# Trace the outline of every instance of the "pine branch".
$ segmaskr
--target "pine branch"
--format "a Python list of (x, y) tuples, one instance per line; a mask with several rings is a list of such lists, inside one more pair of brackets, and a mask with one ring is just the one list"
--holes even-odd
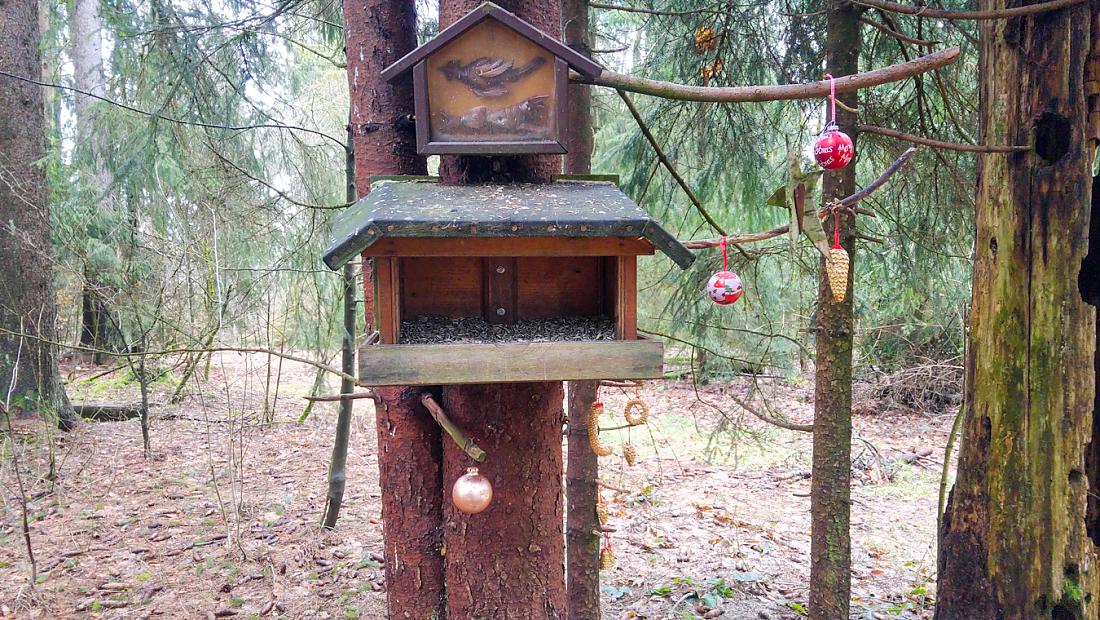
[[(589, 78), (571, 71), (570, 81), (676, 100), (710, 102), (738, 103), (823, 98), (830, 95), (830, 82), (825, 80), (806, 84), (764, 85), (725, 87), (712, 87), (688, 85), (637, 77), (606, 70), (598, 76)], [(866, 72), (836, 78), (835, 87), (837, 93), (846, 93), (879, 85), (901, 81), (920, 74), (939, 69), (957, 62), (960, 54), (959, 48), (953, 47), (911, 60)]]
[(650, 9), (646, 8), (614, 4), (608, 4), (596, 2), (591, 2), (588, 7), (595, 9), (611, 10), (660, 16), (681, 16), (694, 15), (702, 13), (716, 13), (721, 11), (721, 4), (717, 4), (713, 6), (679, 11)]
[(909, 36), (892, 29), (885, 25), (865, 17), (861, 17), (859, 22), (872, 27), (892, 37), (904, 42), (920, 46), (933, 47), (940, 42), (928, 41)]
[(967, 11), (938, 9), (925, 6), (915, 6), (884, 0), (850, 0), (856, 4), (891, 12), (924, 17), (957, 20), (993, 20), (1032, 15), (1074, 6), (1084, 3), (1089, 0), (1052, 0), (1048, 2), (1011, 8), (980, 11)]
[(1032, 146), (1020, 145), (1007, 146), (997, 145), (974, 145), (942, 141), (906, 133), (892, 129), (867, 125), (856, 125), (858, 133), (867, 133), (885, 136), (936, 148), (956, 151), (982, 153), (1007, 153), (1026, 152), (1032, 150)]

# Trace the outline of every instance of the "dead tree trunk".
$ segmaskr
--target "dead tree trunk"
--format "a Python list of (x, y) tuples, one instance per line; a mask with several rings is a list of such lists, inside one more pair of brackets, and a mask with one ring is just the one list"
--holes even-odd
[[(437, 619), (444, 615), (443, 559), (441, 553), (442, 502), (441, 431), (420, 404), (419, 391), (397, 387), (375, 389), (376, 420), (382, 508), (388, 614), (391, 618)], [(360, 196), (370, 192), (370, 176), (393, 174), (426, 174), (425, 160), (415, 152), (415, 136), (411, 122), (413, 101), (411, 77), (392, 86), (381, 79), (380, 71), (416, 47), (415, 0), (346, 0), (344, 7), (348, 73), (351, 101), (351, 128), (354, 135), (356, 182)], [(364, 301), (368, 333), (372, 328), (373, 302), (369, 293)], [(369, 262), (364, 260), (363, 271), (368, 275), (372, 272)]]
[[(10, 390), (12, 410), (38, 412), (52, 416), (56, 414), (63, 427), (73, 424), (72, 413), (64, 398), (56, 361), (55, 304), (53, 285), (49, 210), (45, 170), (37, 163), (46, 155), (43, 88), (26, 82), (4, 79), (0, 88), (0, 200), (0, 330), (0, 398), (7, 399)], [(38, 3), (28, 0), (15, 0), (0, 5), (0, 68), (11, 73), (36, 79), (41, 77)]]
[[(851, 546), (850, 537), (850, 498), (853, 317), (853, 278), (855, 263), (854, 217), (840, 218), (841, 242), (850, 255), (847, 293), (843, 302), (834, 302), (826, 274), (824, 259), (820, 259), (816, 333), (816, 355), (815, 412), (812, 465), (811, 513), (812, 528), (809, 612), (812, 620), (835, 620), (849, 616)], [(857, 73), (861, 43), (859, 19), (862, 9), (844, 0), (832, 0), (827, 19), (827, 69), (834, 77)], [(856, 166), (855, 161), (841, 170), (824, 175), (823, 196), (826, 201), (854, 194)], [(836, 120), (842, 130), (856, 140), (855, 115), (838, 108)], [(837, 97), (853, 108), (858, 108), (858, 95), (854, 92)]]
[[(937, 619), (1001, 618), (1005, 620), (1093, 620), (1100, 612), (1100, 583), (1095, 542), (1096, 522), (1087, 522), (1087, 498), (1100, 481), (1100, 471), (1085, 457), (1090, 442), (1096, 444), (1094, 385), (1095, 309), (1086, 304), (1086, 284), (1100, 280), (1096, 262), (1088, 263), (1092, 149), (1087, 130), (1086, 61), (1100, 6), (1089, 3), (1027, 17), (986, 22), (981, 26), (981, 142), (988, 144), (1035, 144), (1034, 152), (980, 156), (976, 219), (975, 259), (964, 433), (958, 471), (941, 530)], [(981, 10), (1004, 8), (1005, 0), (981, 0)]]

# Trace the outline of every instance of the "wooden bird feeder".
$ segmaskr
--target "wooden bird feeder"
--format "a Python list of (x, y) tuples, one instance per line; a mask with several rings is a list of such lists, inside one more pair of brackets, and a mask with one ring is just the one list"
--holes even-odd
[(413, 74), (417, 147), (421, 154), (474, 154), (566, 153), (562, 137), (562, 124), (565, 114), (569, 68), (592, 78), (602, 72), (601, 67), (509, 12), (492, 3), (485, 3), (440, 32), (434, 39), (411, 52), (383, 71), (381, 77), (391, 82), (410, 70)]
[(567, 181), (538, 185), (447, 186), (430, 181), (383, 181), (338, 220), (324, 260), (334, 270), (358, 255), (374, 259), (373, 291), (379, 342), (359, 349), (359, 376), (365, 385), (433, 385), (576, 380), (660, 378), (663, 373), (663, 343), (637, 334), (637, 256), (661, 251), (683, 269), (691, 264), (695, 256), (610, 182)]

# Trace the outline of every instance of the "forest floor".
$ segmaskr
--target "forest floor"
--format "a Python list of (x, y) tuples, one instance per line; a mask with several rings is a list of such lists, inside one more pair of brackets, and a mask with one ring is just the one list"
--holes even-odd
[[(315, 374), (306, 366), (285, 361), (269, 383), (265, 355), (215, 355), (207, 380), (181, 403), (153, 409), (150, 457), (144, 458), (138, 421), (87, 423), (69, 434), (47, 433), (40, 424), (16, 425), (16, 443), (4, 442), (0, 515), (0, 618), (201, 618), (205, 617), (384, 618), (384, 580), (373, 409), (369, 400), (356, 400), (344, 509), (334, 532), (319, 529), (337, 405), (320, 403), (304, 423), (297, 422)], [(810, 435), (765, 424), (729, 403), (726, 390), (744, 396), (750, 380), (739, 378), (692, 388), (691, 382), (651, 384), (639, 393), (652, 406), (649, 424), (629, 431), (641, 458), (630, 468), (619, 455), (601, 459), (601, 480), (622, 490), (605, 489), (616, 566), (601, 575), (605, 618), (685, 618), (782, 619), (802, 617), (806, 605), (810, 547)], [(873, 403), (860, 403), (854, 416), (852, 533), (853, 539), (853, 618), (930, 618), (935, 566), (936, 506), (942, 455), (953, 416), (884, 410)], [(68, 369), (73, 401), (134, 402), (137, 387), (112, 375), (88, 381), (103, 369)], [(773, 410), (804, 424), (812, 419), (813, 386), (779, 379), (758, 381)], [(38, 575), (36, 588), (28, 587), (29, 564), (21, 525), (23, 503), (13, 471), (13, 444), (29, 502), (30, 534)], [(622, 407), (632, 393), (604, 388), (605, 426), (621, 424)], [(612, 431), (604, 441), (625, 442), (625, 431)], [(170, 385), (155, 389), (155, 400), (166, 401)], [(54, 482), (48, 481), (50, 451), (56, 464)]]

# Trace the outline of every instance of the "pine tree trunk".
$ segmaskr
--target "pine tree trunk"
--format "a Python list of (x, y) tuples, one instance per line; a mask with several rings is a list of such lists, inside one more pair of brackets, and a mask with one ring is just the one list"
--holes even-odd
[[(843, 302), (834, 302), (825, 269), (825, 260), (820, 259), (816, 333), (815, 416), (813, 438), (811, 505), (812, 530), (809, 613), (812, 620), (835, 620), (849, 617), (851, 547), (850, 534), (851, 405), (852, 401), (853, 287), (855, 264), (854, 218), (840, 217), (841, 243), (850, 255), (847, 293)], [(859, 19), (862, 9), (843, 0), (832, 0), (827, 19), (827, 69), (833, 76), (857, 74), (861, 43)], [(856, 161), (844, 168), (824, 174), (823, 195), (825, 201), (849, 195), (855, 192)], [(838, 107), (836, 120), (842, 130), (856, 140), (855, 115)], [(837, 97), (853, 108), (858, 108), (858, 96), (855, 92)]]
[[(0, 176), (0, 331), (0, 383), (0, 399), (6, 400), (10, 389), (14, 411), (36, 411), (52, 416), (56, 414), (64, 427), (70, 423), (71, 409), (66, 409), (56, 362), (56, 335), (49, 208), (45, 172), (38, 162), (45, 156), (45, 113), (42, 87), (6, 78), (0, 90)], [(30, 0), (13, 0), (0, 5), (0, 70), (40, 80), (41, 71), (38, 3)]]
[[(1012, 155), (982, 155), (979, 161), (974, 275), (964, 432), (957, 478), (940, 531), (938, 620), (978, 618), (1092, 620), (1100, 613), (1100, 583), (1095, 544), (1086, 521), (1087, 498), (1100, 473), (1086, 462), (1087, 445), (1095, 440), (1094, 349), (1096, 342), (1096, 311), (1083, 300), (1083, 283), (1098, 281), (1100, 271), (1093, 262), (1090, 273), (1080, 273), (1088, 249), (1092, 183), (1090, 145), (1086, 135), (1085, 59), (1090, 50), (1090, 6), (1095, 20), (1096, 2), (1022, 18), (984, 22), (981, 27), (980, 142), (990, 144), (1035, 144), (1036, 151)], [(981, 10), (1018, 5), (1000, 0), (981, 0)]]
[[(459, 512), (449, 500), (444, 505), (448, 618), (452, 620), (540, 620), (564, 618), (566, 605), (564, 562), (561, 431), (563, 418), (563, 392), (561, 383), (527, 383), (519, 384), (444, 386), (443, 407), (458, 426), (466, 430), (489, 456), (479, 469), (493, 484), (493, 502), (484, 512), (472, 516)], [(444, 442), (444, 488), (448, 490), (472, 463), (464, 451), (452, 441)]]
[[(106, 82), (104, 73), (102, 36), (103, 24), (99, 0), (73, 0), (70, 24), (70, 56), (72, 60), (74, 85), (80, 92), (73, 93), (79, 157), (86, 162), (81, 171), (88, 189), (101, 211), (111, 211), (114, 207), (110, 192), (113, 176), (104, 159), (104, 136), (95, 113), (96, 96), (106, 96)], [(100, 276), (89, 266), (85, 266), (82, 301), (80, 344), (99, 350), (108, 348), (108, 328), (110, 324), (108, 302), (111, 293), (104, 285)], [(101, 363), (101, 354), (97, 352), (92, 356), (96, 363)]]
[[(442, 500), (442, 462), (440, 429), (420, 404), (420, 390), (396, 387), (375, 389), (376, 422), (381, 493), (388, 616), (392, 618), (423, 620), (444, 616), (443, 558), (441, 554)], [(351, 101), (351, 127), (354, 134), (356, 183), (360, 197), (369, 192), (371, 175), (426, 174), (425, 159), (416, 153), (414, 128), (412, 124), (412, 78), (391, 85), (381, 80), (380, 71), (416, 47), (415, 0), (346, 0), (344, 7), (348, 72)], [(368, 291), (364, 304), (368, 334), (372, 328), (373, 303)], [(369, 261), (363, 260), (364, 278), (372, 274)]]
[[(595, 399), (598, 382), (569, 382), (567, 386), (568, 400), (568, 456), (566, 480), (567, 509), (566, 526), (566, 540), (568, 616), (571, 620), (598, 620), (600, 616), (599, 561), (599, 526), (595, 512), (598, 490), (598, 459), (588, 444), (588, 413)], [(568, 152), (565, 158), (565, 172), (569, 174), (590, 174), (593, 145), (591, 86), (571, 83), (568, 88), (568, 100), (565, 129), (565, 141)], [(591, 37), (588, 0), (563, 0), (562, 5), (562, 32), (565, 44), (587, 57), (591, 57)]]
[[(484, 512), (473, 517), (456, 512), (450, 502), (446, 502), (445, 543), (448, 616), (453, 620), (495, 619), (540, 620), (564, 617), (566, 606), (563, 521), (562, 450), (563, 390), (561, 382), (444, 387), (444, 408), (490, 455), (482, 470), (494, 486), (494, 503)], [(548, 182), (561, 170), (561, 157), (552, 154), (505, 157), (443, 156), (440, 171), (444, 182), (456, 184), (483, 182)], [(562, 6), (560, 0), (508, 0), (497, 3), (552, 36), (559, 36)], [(445, 445), (444, 487), (449, 490), (471, 461), (449, 441)], [(440, 0), (440, 28), (446, 27), (482, 3), (478, 0)]]

